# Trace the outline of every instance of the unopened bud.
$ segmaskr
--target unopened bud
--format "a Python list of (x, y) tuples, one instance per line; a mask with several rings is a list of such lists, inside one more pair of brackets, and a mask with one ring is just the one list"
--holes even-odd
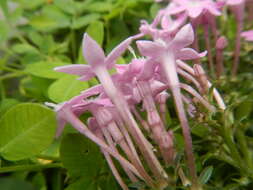
[(216, 47), (218, 50), (222, 50), (227, 47), (228, 43), (227, 38), (223, 36), (221, 36), (221, 38), (220, 36), (216, 42)]

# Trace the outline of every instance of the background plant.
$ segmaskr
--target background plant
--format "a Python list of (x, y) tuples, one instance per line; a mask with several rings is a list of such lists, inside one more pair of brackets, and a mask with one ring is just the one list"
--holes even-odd
[[(74, 63), (85, 63), (80, 50), (82, 36), (85, 31), (109, 52), (114, 46), (127, 37), (138, 32), (140, 18), (151, 21), (162, 4), (155, 4), (150, 0), (135, 0), (82, 1), (60, 0), (48, 1), (42, 0), (28, 1), (23, 0), (1, 1), (0, 40), (1, 45), (0, 76), (1, 99), (0, 108), (0, 139), (1, 171), (0, 187), (6, 189), (11, 185), (16, 185), (15, 189), (61, 189), (65, 188), (78, 190), (84, 187), (88, 189), (119, 189), (95, 145), (69, 128), (63, 133), (67, 135), (58, 140), (53, 140), (56, 128), (55, 114), (43, 105), (44, 102), (53, 101), (57, 103), (67, 100), (87, 88), (98, 83), (95, 79), (85, 82), (80, 82), (74, 77), (52, 71), (53, 67)], [(253, 48), (252, 43), (242, 43), (239, 72), (237, 78), (231, 78), (226, 74), (212, 83), (222, 92), (228, 107), (227, 111), (197, 121), (191, 120), (193, 139), (196, 156), (197, 169), (207, 189), (252, 189), (252, 165), (252, 88), (252, 52)], [(228, 38), (229, 45), (224, 56), (225, 72), (230, 74), (232, 59), (233, 45), (229, 44), (234, 42), (236, 23), (229, 11), (226, 17), (219, 18), (219, 23), (224, 35)], [(178, 142), (182, 142), (182, 137), (178, 130), (178, 126), (173, 115), (171, 121), (174, 125), (175, 135)], [(118, 60), (119, 63), (126, 63), (132, 55), (128, 55)], [(132, 184), (132, 189), (141, 189), (142, 184)], [(173, 188), (181, 189), (187, 188), (179, 184)], [(248, 22), (245, 27), (248, 29), (252, 28), (252, 23)], [(177, 150), (182, 152), (182, 144), (178, 143)], [(98, 167), (87, 167), (95, 164)], [(179, 173), (173, 177), (178, 178)]]

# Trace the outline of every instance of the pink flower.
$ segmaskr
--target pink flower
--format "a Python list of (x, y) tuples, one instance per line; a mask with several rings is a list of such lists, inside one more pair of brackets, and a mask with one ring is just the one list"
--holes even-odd
[(253, 41), (253, 30), (248, 30), (250, 31), (246, 31), (241, 33), (241, 37), (242, 37), (247, 41)]
[(137, 44), (138, 48), (142, 55), (152, 58), (157, 59), (161, 56), (166, 52), (170, 51), (170, 53), (174, 53), (175, 59), (187, 60), (200, 58), (206, 55), (206, 52), (201, 53), (197, 53), (194, 49), (189, 48), (185, 48), (194, 42), (194, 35), (193, 30), (190, 24), (188, 24), (181, 28), (180, 30), (176, 35), (173, 40), (172, 39), (170, 43), (165, 43), (164, 41), (158, 40), (154, 42), (153, 41), (141, 40), (137, 41)]
[(102, 67), (106, 69), (111, 69), (114, 65), (117, 58), (121, 56), (128, 47), (132, 41), (132, 37), (128, 38), (122, 42), (116, 47), (112, 50), (110, 54), (106, 57), (102, 48), (98, 45), (96, 41), (91, 38), (90, 37), (87, 33), (85, 33), (83, 39), (83, 54), (88, 63), (88, 65), (81, 64), (77, 64), (57, 67), (53, 70), (57, 71), (80, 76), (79, 80), (83, 80), (85, 81), (90, 79), (94, 77), (97, 70)]
[(172, 14), (178, 14), (183, 12), (187, 13), (190, 18), (196, 18), (207, 11), (211, 14), (215, 16), (217, 16), (221, 15), (221, 13), (219, 9), (219, 7), (214, 1), (210, 0), (173, 0), (173, 1), (168, 9), (169, 13)]

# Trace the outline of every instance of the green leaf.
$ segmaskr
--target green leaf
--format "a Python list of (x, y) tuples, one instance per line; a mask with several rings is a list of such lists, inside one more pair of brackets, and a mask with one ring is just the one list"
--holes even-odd
[(0, 103), (0, 117), (3, 116), (4, 113), (9, 109), (15, 105), (16, 105), (20, 102), (18, 100), (10, 98), (5, 98), (7, 99), (3, 99)]
[(74, 20), (72, 24), (72, 28), (74, 29), (78, 29), (83, 27), (99, 19), (100, 17), (100, 15), (95, 13), (91, 13), (93, 14), (89, 14), (85, 16), (80, 17)]
[(206, 135), (210, 135), (210, 130), (209, 132), (208, 126), (200, 125), (202, 124), (198, 124), (194, 126), (191, 130), (191, 132), (195, 135), (199, 137), (203, 137), (201, 138), (208, 136)]
[(8, 39), (9, 34), (10, 30), (8, 24), (3, 21), (0, 20), (0, 29), (1, 27), (0, 32), (0, 44), (4, 42), (4, 41)]
[(86, 31), (92, 38), (98, 42), (98, 44), (102, 45), (103, 44), (104, 34), (104, 26), (102, 22), (100, 21), (96, 21), (92, 23), (91, 23), (86, 30)]
[(63, 137), (60, 149), (60, 155), (63, 165), (68, 171), (71, 177), (76, 178), (82, 176), (93, 178), (97, 175), (101, 168), (103, 163), (102, 155), (97, 145), (91, 141), (87, 138), (80, 134), (69, 134)]
[(24, 53), (30, 54), (28, 53), (33, 54), (39, 54), (39, 52), (36, 47), (33, 46), (29, 44), (14, 44), (12, 48), (14, 52), (21, 54), (26, 54)]
[(28, 2), (30, 3), (27, 3), (27, 0), (19, 0), (19, 1), (23, 8), (31, 10), (33, 10), (39, 7), (40, 6), (45, 4), (45, 0), (33, 0)]
[(206, 184), (209, 180), (211, 177), (213, 170), (213, 166), (209, 166), (205, 168), (201, 173), (199, 177), (199, 180), (201, 184)]
[(63, 11), (69, 14), (74, 15), (76, 13), (76, 9), (74, 8), (76, 8), (75, 3), (73, 0), (54, 0), (54, 4), (58, 7)]
[(58, 103), (69, 100), (71, 98), (77, 95), (82, 91), (88, 88), (89, 86), (87, 82), (77, 80), (78, 77), (70, 75), (63, 77), (54, 82), (49, 88), (48, 92), (49, 96), (50, 99)]
[(152, 18), (156, 18), (155, 17), (157, 13), (161, 8), (161, 5), (160, 5), (156, 3), (155, 3), (151, 6), (150, 10), (150, 14)]
[(28, 182), (24, 181), (20, 179), (10, 178), (5, 177), (0, 179), (1, 189), (4, 190), (35, 190), (35, 188)]
[(44, 15), (40, 15), (38, 16), (34, 16), (30, 21), (30, 25), (34, 27), (36, 29), (42, 31), (49, 31), (53, 29), (57, 28), (58, 25), (56, 21), (52, 19), (47, 17)]
[(19, 160), (24, 159), (37, 154), (46, 149), (50, 145), (53, 140), (55, 134), (56, 124), (56, 117), (54, 112), (47, 108), (38, 104), (30, 103), (24, 103), (16, 106), (11, 109), (1, 118), (0, 123), (0, 153), (5, 159), (10, 160)]
[(98, 188), (97, 189), (97, 184), (93, 181), (92, 180), (90, 177), (84, 177), (80, 179), (73, 183), (68, 186), (65, 190), (83, 190), (85, 186), (85, 190), (97, 190)]
[(42, 14), (34, 17), (30, 20), (30, 24), (36, 29), (42, 31), (50, 31), (56, 29), (69, 27), (70, 25), (70, 18), (56, 6), (54, 5), (47, 5), (49, 6), (44, 6), (42, 10)]
[(244, 118), (249, 116), (253, 109), (253, 101), (251, 100), (246, 100), (244, 101), (238, 106), (236, 110), (235, 115), (238, 120), (240, 120)]
[(4, 15), (5, 17), (8, 16), (8, 9), (7, 0), (1, 0), (0, 3), (0, 7), (1, 7), (0, 11), (2, 8), (3, 13), (3, 17)]
[(31, 30), (30, 32), (29, 30), (28, 36), (31, 41), (37, 46), (40, 47), (43, 42), (43, 37), (40, 33), (33, 30)]
[(88, 6), (86, 6), (86, 10), (88, 10), (90, 12), (107, 12), (112, 10), (113, 8), (113, 6), (111, 2), (95, 2), (93, 3)]
[(49, 62), (44, 61), (36, 63), (27, 65), (25, 71), (35, 76), (40, 77), (52, 79), (56, 79), (62, 77), (67, 75), (64, 73), (54, 71), (54, 69), (55, 67), (67, 65), (69, 63), (57, 62)]
[(48, 101), (47, 95), (47, 91), (49, 86), (52, 82), (52, 80), (44, 78), (33, 76), (28, 76), (30, 77), (23, 78), (20, 82), (20, 90), (22, 93), (22, 94), (31, 98), (35, 98), (36, 100), (44, 102), (44, 101)]

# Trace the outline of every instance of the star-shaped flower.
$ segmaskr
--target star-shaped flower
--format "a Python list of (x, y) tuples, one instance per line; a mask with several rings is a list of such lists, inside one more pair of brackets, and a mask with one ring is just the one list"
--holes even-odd
[(247, 41), (252, 41), (253, 43), (253, 30), (248, 30), (250, 31), (246, 31), (241, 33), (241, 37), (242, 37)]
[(212, 0), (173, 0), (173, 2), (169, 5), (168, 10), (169, 13), (172, 14), (178, 14), (183, 12), (187, 13), (190, 18), (196, 18), (206, 11), (210, 12), (213, 15), (217, 16), (221, 15), (221, 13), (219, 9), (219, 5), (218, 5)]
[(175, 59), (186, 60), (195, 59), (200, 58), (206, 55), (206, 52), (201, 53), (197, 53), (194, 49), (189, 48), (185, 48), (194, 42), (194, 35), (192, 27), (189, 23), (183, 27), (180, 30), (176, 35), (171, 41), (172, 42), (167, 43), (158, 40), (156, 41), (141, 40), (137, 41), (137, 45), (139, 50), (143, 56), (146, 56), (155, 59), (159, 59), (160, 56), (165, 53), (169, 51), (174, 54)]
[(112, 50), (110, 54), (106, 57), (103, 50), (98, 44), (95, 40), (94, 40), (86, 33), (84, 34), (83, 43), (83, 54), (88, 63), (88, 65), (82, 64), (76, 64), (64, 66), (57, 67), (53, 70), (57, 71), (75, 75), (82, 76), (78, 79), (85, 81), (90, 79), (96, 75), (96, 73), (95, 75), (97, 69), (102, 67), (107, 69), (111, 69), (114, 65), (117, 58), (121, 56), (128, 47), (132, 41), (134, 37), (130, 37), (125, 40)]

